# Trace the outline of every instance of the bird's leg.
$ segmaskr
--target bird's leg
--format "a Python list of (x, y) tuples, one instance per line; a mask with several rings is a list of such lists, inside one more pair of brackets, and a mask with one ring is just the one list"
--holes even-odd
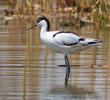
[(66, 53), (65, 58), (65, 64), (66, 70), (65, 83), (67, 84), (70, 73), (70, 67), (68, 57)]
[(70, 66), (67, 54), (65, 57), (65, 62), (66, 70), (68, 73), (68, 77), (69, 79), (70, 70)]

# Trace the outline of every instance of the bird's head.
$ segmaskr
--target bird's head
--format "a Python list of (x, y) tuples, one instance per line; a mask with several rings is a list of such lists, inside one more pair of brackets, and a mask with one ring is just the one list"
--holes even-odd
[(48, 19), (44, 16), (37, 18), (36, 23), (31, 27), (26, 30), (29, 30), (37, 26), (42, 26), (40, 27), (45, 26), (47, 27), (47, 31), (49, 31), (50, 27), (50, 24)]

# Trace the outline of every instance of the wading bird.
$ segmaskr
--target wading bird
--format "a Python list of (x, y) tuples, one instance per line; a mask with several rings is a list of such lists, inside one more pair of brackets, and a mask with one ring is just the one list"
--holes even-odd
[(101, 44), (101, 41), (96, 39), (84, 37), (76, 33), (67, 31), (49, 31), (50, 27), (50, 23), (48, 19), (46, 17), (42, 16), (43, 17), (39, 17), (36, 21), (35, 25), (34, 25), (26, 30), (29, 30), (37, 26), (41, 26), (40, 37), (41, 39), (48, 47), (56, 52), (64, 54), (65, 62), (66, 71), (65, 82), (67, 84), (70, 73), (70, 66), (67, 54), (76, 52), (77, 51), (78, 51), (89, 48), (90, 47), (98, 45), (100, 42)]

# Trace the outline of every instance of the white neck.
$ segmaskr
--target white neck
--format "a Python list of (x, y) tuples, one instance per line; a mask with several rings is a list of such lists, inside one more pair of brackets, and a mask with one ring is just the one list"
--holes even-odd
[(44, 37), (42, 36), (45, 35), (48, 29), (48, 25), (46, 21), (44, 20), (42, 21), (37, 25), (41, 26), (40, 37)]
[(41, 29), (40, 34), (45, 34), (47, 31), (47, 25), (43, 25), (42, 27), (41, 25)]
[(41, 26), (40, 37), (41, 38), (43, 38), (47, 31), (47, 27), (48, 26), (45, 25)]
[(43, 25), (42, 27), (41, 25), (41, 32), (39, 33), (44, 34), (46, 31), (47, 33), (47, 25)]

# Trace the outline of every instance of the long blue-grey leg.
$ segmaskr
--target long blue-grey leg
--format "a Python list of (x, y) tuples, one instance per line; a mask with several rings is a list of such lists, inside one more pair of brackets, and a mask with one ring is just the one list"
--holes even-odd
[(66, 86), (67, 85), (69, 76), (70, 74), (70, 67), (68, 57), (66, 53), (65, 58), (65, 63), (66, 71), (65, 82)]

